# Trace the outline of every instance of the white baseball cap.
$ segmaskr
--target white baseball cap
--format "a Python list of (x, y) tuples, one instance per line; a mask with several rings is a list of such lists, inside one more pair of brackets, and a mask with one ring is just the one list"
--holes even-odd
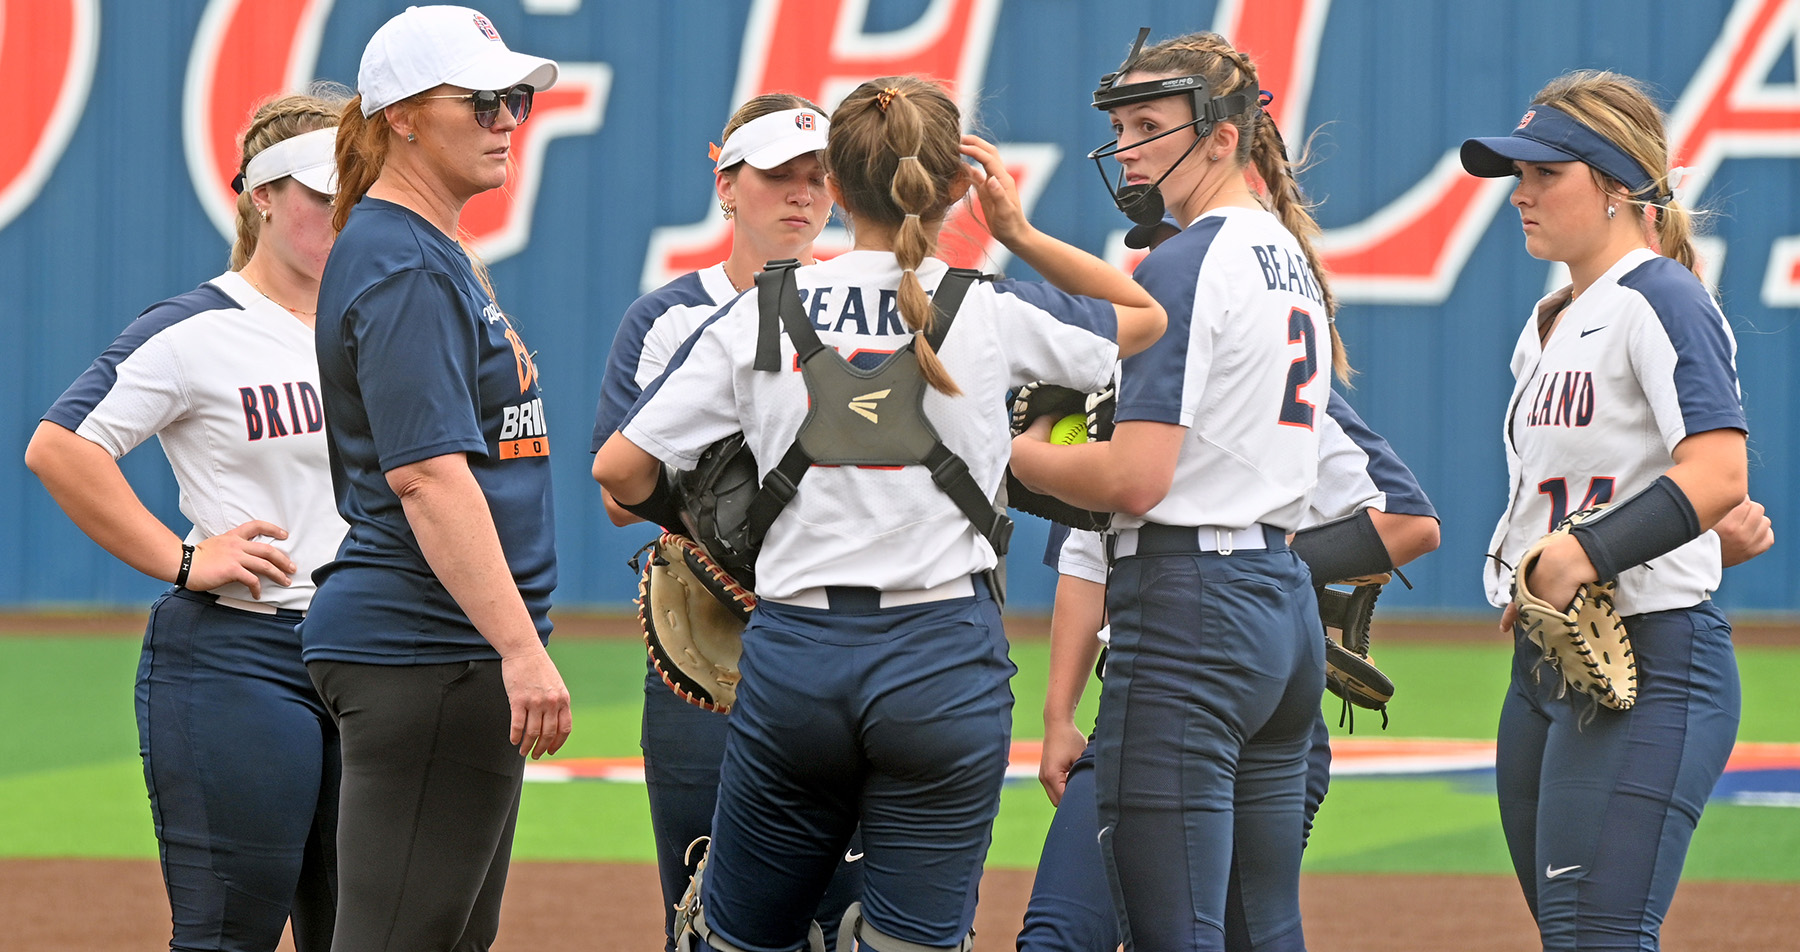
[(721, 148), (716, 160), (715, 171), (723, 170), (741, 161), (763, 170), (771, 169), (802, 154), (826, 149), (830, 121), (818, 111), (806, 107), (770, 113), (750, 121), (733, 131)]
[(366, 46), (359, 69), (357, 84), (365, 117), (406, 98), (445, 83), (477, 91), (506, 89), (524, 82), (538, 91), (553, 87), (559, 73), (555, 61), (510, 51), (491, 22), (479, 12), (461, 5), (410, 6), (380, 27)]
[(251, 158), (245, 169), (242, 191), (252, 190), (261, 185), (289, 176), (313, 191), (328, 195), (335, 194), (337, 175), (335, 156), (336, 127), (328, 127), (293, 136), (270, 145)]

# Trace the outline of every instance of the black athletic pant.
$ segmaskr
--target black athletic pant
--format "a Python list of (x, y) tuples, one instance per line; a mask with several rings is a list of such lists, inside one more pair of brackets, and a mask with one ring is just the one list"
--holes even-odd
[(343, 766), (339, 824), (339, 897), (333, 952), (473, 952), (489, 949), (496, 935), (522, 783), (524, 759), (509, 741), (509, 710), (498, 660), (424, 665), (379, 665), (322, 661), (309, 662), (308, 669), (342, 736)]

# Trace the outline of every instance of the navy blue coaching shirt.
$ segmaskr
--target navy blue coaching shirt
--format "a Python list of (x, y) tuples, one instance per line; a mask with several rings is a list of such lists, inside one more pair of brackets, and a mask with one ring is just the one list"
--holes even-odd
[(314, 573), (320, 590), (301, 629), (304, 659), (389, 664), (445, 663), (498, 657), (430, 569), (385, 474), (397, 467), (450, 453), (464, 453), (492, 514), (509, 567), (542, 640), (548, 641), (550, 596), (556, 581), (549, 448), (535, 365), (520, 336), (476, 277), (463, 248), (412, 210), (367, 196), (358, 203), (339, 237), (322, 277), (316, 337), (334, 486), (340, 512), (351, 526), (335, 560)]

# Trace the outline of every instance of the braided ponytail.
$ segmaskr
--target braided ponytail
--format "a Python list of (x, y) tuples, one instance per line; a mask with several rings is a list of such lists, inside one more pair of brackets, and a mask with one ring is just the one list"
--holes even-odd
[(914, 348), (924, 379), (936, 390), (952, 397), (962, 393), (925, 337), (933, 330), (936, 313), (931, 299), (918, 280), (916, 269), (937, 251), (938, 230), (947, 211), (966, 181), (959, 150), (961, 126), (959, 111), (940, 87), (912, 76), (875, 79), (855, 90), (831, 117), (832, 131), (826, 153), (826, 168), (839, 185), (845, 213), (853, 220), (893, 229), (893, 251), (903, 271), (896, 302), (905, 325), (916, 334)]
[[(247, 172), (248, 164), (257, 154), (276, 143), (298, 135), (338, 125), (338, 108), (348, 91), (336, 84), (318, 83), (309, 88), (307, 92), (272, 98), (261, 103), (254, 112), (248, 126), (240, 136), (240, 160), (237, 171), (240, 177)], [(235, 239), (230, 258), (230, 271), (240, 271), (255, 253), (262, 223), (249, 188), (237, 195), (235, 210)]]
[[(1312, 215), (1313, 204), (1305, 195), (1298, 182), (1283, 141), (1270, 115), (1258, 108), (1224, 120), (1239, 129), (1238, 143), (1232, 157), (1237, 165), (1252, 167), (1268, 188), (1261, 199), (1301, 247), (1320, 290), (1328, 321), (1333, 372), (1340, 382), (1348, 383), (1353, 372), (1335, 322), (1338, 306), (1321, 259), (1314, 244), (1323, 232)], [(1228, 95), (1241, 89), (1260, 90), (1257, 70), (1250, 58), (1217, 33), (1201, 32), (1170, 39), (1146, 48), (1133, 67), (1133, 72), (1169, 76), (1199, 74), (1206, 78), (1210, 96)]]

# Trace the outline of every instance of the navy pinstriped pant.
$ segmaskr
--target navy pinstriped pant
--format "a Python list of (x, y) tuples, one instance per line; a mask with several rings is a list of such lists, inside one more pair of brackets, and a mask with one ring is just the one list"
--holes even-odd
[(951, 947), (968, 934), (1008, 757), (1013, 699), (1008, 682), (1014, 673), (997, 607), (979, 579), (976, 595), (898, 608), (855, 608), (809, 609), (762, 601), (745, 632), (741, 683), (730, 723), (703, 896), (707, 924), (722, 938), (749, 952), (788, 952), (803, 947), (809, 922), (859, 820), (865, 853), (863, 913), (867, 924), (884, 934), (928, 946)]
[(335, 912), (339, 735), (301, 661), (296, 612), (266, 615), (220, 606), (207, 594), (171, 589), (152, 606), (139, 666), (135, 696), (142, 758), (173, 920), (172, 949), (271, 952), (291, 914), (299, 952), (324, 952), (331, 945)]
[[(696, 838), (709, 835), (718, 796), (721, 764), (729, 721), (728, 717), (687, 704), (666, 685), (648, 659), (641, 736), (648, 799), (664, 903), (666, 952), (674, 952), (673, 928), (674, 905), (681, 900), (701, 851), (687, 849)], [(859, 859), (841, 862), (816, 912), (828, 949), (835, 948), (836, 930), (846, 908), (862, 897), (861, 839), (854, 835), (843, 855)]]
[(1310, 573), (1274, 529), (1265, 530), (1268, 549), (1233, 553), (1139, 554), (1115, 560), (1111, 567), (1107, 596), (1112, 641), (1097, 723), (1097, 796), (1102, 848), (1127, 950), (1223, 950), (1233, 867), (1239, 877), (1246, 930), (1259, 949), (1303, 949), (1298, 893), (1300, 857), (1306, 821), (1306, 763), (1324, 684), (1323, 638)]
[[(1113, 952), (1122, 941), (1097, 837), (1099, 827), (1094, 776), (1094, 744), (1092, 740), (1070, 770), (1064, 792), (1048, 830), (1017, 944), (1018, 952)], [(1305, 811), (1308, 829), (1328, 790), (1331, 755), (1328, 730), (1323, 715), (1316, 721), (1307, 763)], [(1234, 871), (1226, 909), (1225, 948), (1229, 952), (1257, 952), (1245, 929), (1241, 885)]]
[(1540, 650), (1523, 637), (1517, 641), (1511, 683), (1500, 714), (1496, 775), (1502, 823), (1517, 875), (1547, 950), (1655, 950), (1661, 923), (1671, 902), (1694, 828), (1735, 742), (1742, 700), (1728, 622), (1709, 600), (1696, 607), (1626, 617), (1639, 679), (1637, 703), (1628, 712), (1611, 711), (1580, 695), (1559, 696), (1562, 679), (1553, 667), (1539, 667)]

